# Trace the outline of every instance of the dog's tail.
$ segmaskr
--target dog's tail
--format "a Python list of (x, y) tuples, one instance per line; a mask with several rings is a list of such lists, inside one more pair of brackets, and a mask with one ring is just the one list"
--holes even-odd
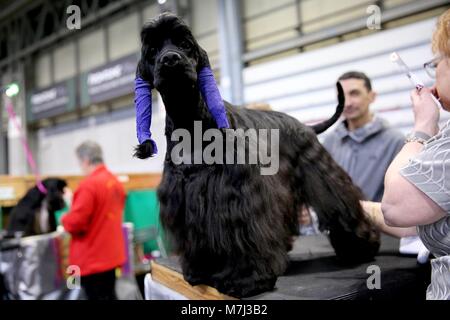
[(332, 158), (319, 142), (311, 131), (308, 139), (303, 140), (304, 145), (299, 159), (297, 173), (301, 182), (300, 190), (306, 205), (311, 206), (317, 214), (319, 219), (320, 229), (328, 232), (330, 241), (338, 257), (345, 262), (361, 262), (370, 261), (378, 251), (380, 246), (379, 233), (366, 216), (360, 204), (363, 196), (358, 187), (354, 185), (350, 177)]
[(310, 126), (314, 131), (317, 135), (323, 132), (332, 126), (338, 120), (342, 113), (344, 109), (345, 101), (345, 96), (341, 85), (338, 81), (336, 84), (338, 93), (338, 104), (336, 108), (336, 110), (333, 116), (327, 120), (324, 121), (320, 123)]

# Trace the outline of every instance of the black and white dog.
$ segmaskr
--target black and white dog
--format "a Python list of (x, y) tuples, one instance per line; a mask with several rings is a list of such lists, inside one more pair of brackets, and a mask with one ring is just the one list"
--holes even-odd
[[(164, 14), (145, 25), (141, 31), (142, 53), (137, 72), (139, 76), (150, 83), (160, 92), (167, 112), (166, 125), (167, 150), (162, 180), (158, 190), (160, 205), (160, 217), (163, 225), (172, 237), (177, 251), (180, 256), (184, 277), (191, 285), (204, 284), (213, 286), (223, 293), (238, 297), (250, 296), (273, 288), (277, 279), (286, 269), (293, 236), (298, 232), (297, 214), (302, 205), (311, 206), (318, 214), (321, 231), (326, 231), (338, 258), (346, 262), (356, 263), (373, 259), (379, 248), (379, 234), (366, 218), (359, 202), (362, 196), (349, 177), (333, 160), (317, 140), (316, 134), (322, 132), (338, 119), (343, 109), (344, 96), (339, 84), (339, 104), (335, 115), (329, 120), (312, 128), (283, 113), (268, 111), (258, 111), (238, 108), (226, 103), (226, 114), (232, 129), (279, 129), (279, 169), (276, 175), (260, 175), (261, 164), (175, 164), (170, 154), (176, 144), (172, 139), (173, 130), (182, 128), (194, 134), (194, 121), (201, 121), (203, 131), (217, 127), (199, 91), (197, 73), (200, 67), (208, 63), (206, 54), (197, 43), (188, 27), (174, 15)], [(147, 159), (152, 153), (152, 145), (147, 141), (136, 147), (136, 156)]]
[(42, 181), (43, 185), (47, 191), (45, 195), (36, 185), (27, 191), (27, 192), (13, 209), (11, 212), (7, 230), (7, 237), (12, 237), (18, 232), (23, 236), (30, 236), (55, 231), (57, 226), (55, 212), (64, 208), (65, 202), (63, 197), (64, 189), (67, 185), (64, 180), (56, 178), (49, 178)]

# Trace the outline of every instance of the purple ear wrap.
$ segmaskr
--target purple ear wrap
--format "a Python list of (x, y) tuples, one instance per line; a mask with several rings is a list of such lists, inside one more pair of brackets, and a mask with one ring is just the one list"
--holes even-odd
[(152, 103), (151, 84), (139, 77), (135, 79), (135, 100), (134, 98), (136, 113), (136, 121), (137, 135), (138, 141), (141, 145), (144, 141), (149, 140), (153, 147), (154, 154), (158, 153), (157, 152), (157, 147), (155, 142), (151, 138), (151, 131), (150, 131), (152, 112)]
[[(140, 77), (135, 78), (135, 100), (137, 137), (140, 144), (148, 140), (150, 141), (153, 147), (153, 154), (157, 153), (156, 143), (151, 138), (151, 131), (150, 131), (152, 112), (152, 97), (151, 92), (152, 88), (150, 83), (144, 80)], [(229, 128), (229, 123), (227, 117), (224, 103), (217, 86), (212, 70), (208, 67), (202, 68), (198, 74), (198, 83), (201, 94), (207, 105), (208, 109), (212, 116), (214, 118), (218, 128)]]
[(198, 82), (202, 96), (206, 103), (209, 111), (215, 120), (218, 128), (230, 128), (226, 114), (225, 106), (222, 98), (218, 89), (212, 70), (208, 67), (203, 67), (198, 74)]

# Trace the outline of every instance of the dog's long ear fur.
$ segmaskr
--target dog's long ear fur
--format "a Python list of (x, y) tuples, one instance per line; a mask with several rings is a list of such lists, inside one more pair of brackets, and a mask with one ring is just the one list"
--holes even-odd
[(153, 76), (151, 73), (151, 68), (150, 66), (147, 58), (149, 54), (148, 52), (150, 44), (148, 43), (147, 39), (147, 35), (148, 31), (151, 26), (150, 24), (143, 27), (141, 33), (141, 57), (138, 63), (136, 73), (136, 77), (140, 77), (144, 80), (148, 82), (152, 85), (153, 85)]
[(141, 159), (146, 159), (153, 156), (154, 155), (154, 151), (153, 144), (148, 140), (147, 140), (140, 144), (135, 147), (133, 156), (138, 158)]
[(198, 72), (203, 68), (207, 67), (209, 68), (211, 67), (210, 64), (208, 55), (206, 51), (201, 46), (197, 44), (199, 60), (197, 66), (197, 72)]

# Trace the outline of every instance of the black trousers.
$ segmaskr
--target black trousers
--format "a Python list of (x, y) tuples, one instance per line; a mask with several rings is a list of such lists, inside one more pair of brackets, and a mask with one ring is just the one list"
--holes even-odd
[(0, 273), (0, 301), (4, 300), (5, 298), (6, 293), (6, 289), (4, 285), (4, 280), (2, 275)]
[(85, 292), (87, 296), (88, 300), (117, 300), (117, 297), (115, 293), (115, 284), (116, 278), (114, 269), (108, 271), (100, 273), (84, 276), (81, 277), (81, 285)]

